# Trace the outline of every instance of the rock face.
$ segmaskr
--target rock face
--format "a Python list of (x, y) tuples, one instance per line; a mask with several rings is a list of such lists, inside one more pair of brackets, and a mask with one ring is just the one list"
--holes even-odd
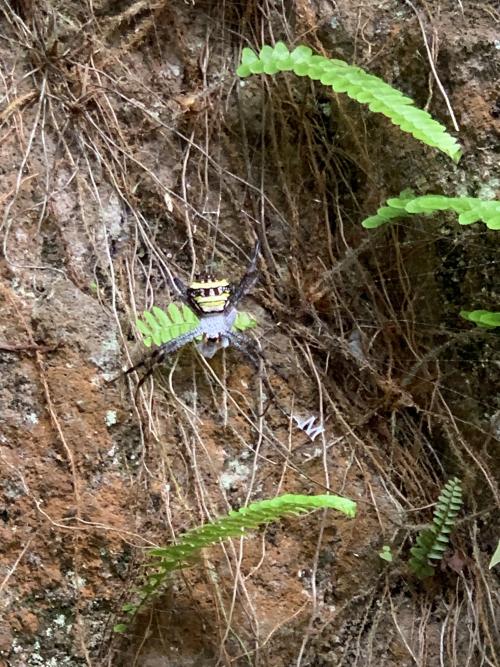
[[(499, 363), (498, 338), (458, 319), (459, 309), (497, 309), (497, 238), (480, 224), (461, 229), (452, 217), (418, 218), (370, 235), (359, 224), (386, 199), (411, 186), (416, 192), (498, 198), (499, 49), (496, 4), (448, 2), (422, 7), (396, 2), (296, 2), (285, 10), (272, 4), (61, 2), (55, 3), (5, 3), (0, 9), (3, 95), (1, 109), (0, 398), (0, 667), (258, 665), (327, 667), (441, 665), (441, 656), (467, 656), (468, 664), (494, 664), (491, 574), (485, 569), (499, 534), (487, 511), (498, 499), (495, 450), (499, 419), (495, 373)], [(209, 270), (238, 281), (257, 235), (262, 243), (262, 279), (244, 306), (258, 318), (266, 371), (275, 396), (235, 349), (218, 354), (208, 364), (186, 349), (135, 396), (136, 379), (120, 372), (147, 353), (133, 328), (137, 314), (154, 303), (163, 307), (172, 300), (170, 275)], [(451, 106), (465, 154), (458, 167), (344, 96), (290, 75), (234, 81), (235, 52), (256, 36), (308, 43), (316, 51), (360, 65), (406, 93), (452, 131)], [(170, 543), (182, 532), (251, 501), (285, 493), (324, 493), (326, 489), (358, 500), (361, 511), (353, 522), (330, 513), (272, 524), (254, 536), (205, 551), (195, 566), (174, 577), (158, 601), (135, 620), (125, 638), (112, 635), (123, 605), (142, 581), (145, 547)], [(479, 512), (480, 520), (459, 525), (442, 568), (427, 586), (410, 580), (405, 569), (415, 524), (424, 524), (444, 482), (455, 474), (464, 480), (465, 512)], [(387, 565), (377, 554), (390, 545), (395, 561)], [(316, 424), (314, 439), (300, 424)]]
[(79, 352), (81, 357), (89, 364), (94, 364), (98, 369), (107, 373), (116, 372), (120, 367), (120, 349), (116, 323), (109, 312), (94, 298), (84, 293), (68, 280), (57, 280), (50, 286), (50, 290), (35, 302), (32, 311), (32, 322), (35, 338), (48, 346), (69, 348)]

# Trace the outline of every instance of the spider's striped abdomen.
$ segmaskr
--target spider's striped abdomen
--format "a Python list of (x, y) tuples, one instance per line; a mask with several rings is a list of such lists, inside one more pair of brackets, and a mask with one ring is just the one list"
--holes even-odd
[(196, 281), (190, 284), (188, 288), (188, 293), (199, 306), (204, 313), (215, 313), (223, 311), (231, 292), (229, 280), (214, 280), (208, 279), (201, 281)]

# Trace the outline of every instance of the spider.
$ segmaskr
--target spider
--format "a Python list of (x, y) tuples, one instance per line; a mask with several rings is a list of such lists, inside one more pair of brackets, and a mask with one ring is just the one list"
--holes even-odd
[(180, 298), (199, 318), (199, 326), (158, 347), (151, 355), (124, 372), (128, 374), (144, 366), (150, 366), (137, 385), (136, 392), (152, 374), (156, 366), (162, 363), (165, 358), (201, 336), (201, 341), (196, 345), (201, 354), (207, 358), (212, 358), (218, 350), (231, 345), (245, 355), (258, 370), (260, 366), (260, 359), (264, 356), (251, 339), (240, 333), (236, 333), (232, 329), (237, 316), (237, 307), (239, 302), (255, 285), (259, 276), (257, 266), (260, 244), (256, 242), (250, 263), (244, 275), (238, 284), (234, 284), (226, 279), (217, 280), (210, 274), (203, 275), (187, 285), (174, 275), (173, 281), (178, 291)]

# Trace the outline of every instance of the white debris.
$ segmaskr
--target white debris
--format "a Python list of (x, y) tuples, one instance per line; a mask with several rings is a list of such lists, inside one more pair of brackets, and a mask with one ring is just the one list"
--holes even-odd
[(105, 418), (105, 422), (108, 428), (116, 424), (117, 422), (117, 414), (115, 410), (108, 410), (106, 413)]
[(294, 415), (293, 418), (298, 428), (302, 430), (309, 436), (313, 442), (317, 436), (325, 432), (324, 426), (320, 423), (315, 426), (316, 416), (310, 416), (306, 418), (302, 418)]

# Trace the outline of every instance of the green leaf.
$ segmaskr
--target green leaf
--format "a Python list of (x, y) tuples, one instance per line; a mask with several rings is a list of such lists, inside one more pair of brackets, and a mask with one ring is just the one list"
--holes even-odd
[(248, 48), (243, 48), (242, 53), (242, 64), (248, 65), (253, 63), (257, 61), (258, 60), (258, 56), (254, 53), (252, 49)]
[(403, 193), (399, 197), (387, 200), (386, 205), (378, 209), (377, 214), (364, 219), (361, 225), (366, 228), (375, 228), (383, 225), (398, 217), (406, 217), (411, 214), (429, 214), (439, 211), (449, 210), (457, 213), (459, 223), (464, 225), (479, 221), (484, 222), (489, 229), (500, 229), (500, 201), (483, 200), (469, 197), (460, 197), (456, 198), (440, 195), (408, 196)]
[(263, 73), (268, 74), (276, 74), (279, 70), (273, 59), (273, 49), (269, 46), (264, 46), (261, 50), (259, 57), (263, 64)]
[(195, 313), (189, 309), (187, 305), (182, 305), (182, 315), (183, 319), (187, 322), (194, 322), (198, 324), (199, 321)]
[(463, 318), (475, 323), (478, 326), (484, 328), (494, 328), (500, 326), (500, 312), (496, 312), (484, 310), (467, 311), (463, 310), (458, 314)]
[(125, 624), (121, 623), (114, 625), (113, 630), (115, 633), (119, 633), (122, 634), (126, 632), (128, 628), (129, 627)]
[(489, 569), (491, 569), (495, 566), (500, 563), (500, 538), (499, 540), (496, 549), (493, 555), (489, 564)]
[(388, 562), (392, 562), (393, 561), (393, 557), (392, 552), (390, 546), (386, 545), (384, 545), (381, 550), (378, 554), (380, 558)]
[(238, 76), (244, 77), (249, 76), (252, 72), (252, 65), (256, 63), (258, 59), (257, 55), (249, 48), (244, 48), (242, 51), (242, 61), (240, 66), (237, 71)]
[(262, 61), (258, 60), (253, 63), (249, 65), (250, 72), (253, 74), (260, 74), (264, 73), (264, 64)]
[(293, 63), (309, 62), (313, 54), (312, 49), (304, 45), (300, 45), (294, 49), (291, 53), (291, 58)]
[(138, 319), (137, 321), (136, 319), (136, 325), (138, 329), (142, 334), (146, 336), (149, 335), (150, 331), (150, 327), (144, 322), (143, 321)]
[[(153, 305), (152, 312), (161, 330), (169, 328), (174, 320), (173, 318), (169, 319), (169, 318), (165, 312), (159, 308)], [(170, 304), (166, 311), (170, 311), (170, 307), (174, 306), (174, 310), (178, 313), (178, 308), (173, 305), (175, 304)], [(180, 320), (182, 323), (182, 319), (180, 316)]]
[(331, 86), (336, 93), (345, 93), (354, 100), (367, 105), (371, 111), (383, 114), (402, 130), (411, 134), (418, 140), (443, 152), (458, 162), (461, 156), (460, 146), (455, 138), (448, 134), (444, 126), (436, 121), (425, 111), (414, 106), (412, 100), (382, 80), (358, 67), (337, 59), (329, 59), (314, 53), (309, 47), (302, 45), (290, 52), (283, 42), (277, 42), (275, 46), (264, 45), (257, 56), (251, 49), (243, 48), (241, 64), (237, 69), (238, 76), (244, 77), (254, 73), (264, 73), (271, 74), (292, 69), (297, 76), (307, 76), (313, 80), (320, 80), (322, 84)]
[(259, 54), (259, 59), (260, 59), (267, 62), (271, 60), (272, 60), (274, 52), (273, 48), (268, 45), (264, 45), (261, 50)]
[(143, 314), (144, 319), (146, 323), (149, 327), (151, 333), (153, 333), (160, 330), (160, 326), (159, 324), (152, 313), (148, 311), (144, 311)]
[(241, 331), (252, 328), (256, 327), (258, 323), (252, 316), (245, 312), (239, 312), (234, 323), (233, 328), (234, 329)]
[(249, 66), (245, 64), (240, 64), (240, 66), (236, 69), (236, 73), (239, 77), (244, 78), (249, 77), (252, 73), (252, 72)]
[(397, 207), (395, 199), (392, 199), (389, 206), (379, 208), (376, 215), (366, 218), (362, 223), (363, 227), (370, 229), (376, 228), (385, 224), (394, 218), (407, 217), (408, 215), (404, 209), (404, 207)]
[(483, 311), (483, 315), (481, 317), (481, 324), (492, 327), (496, 327), (500, 326), (500, 312)]
[[(168, 316), (172, 323), (182, 323), (186, 319), (184, 313), (180, 311), (179, 307), (172, 303), (167, 306), (167, 310)], [(164, 318), (168, 321), (168, 317)], [(188, 308), (189, 312), (192, 312), (189, 310)], [(161, 309), (156, 309), (159, 310)]]
[(458, 217), (459, 224), (464, 225), (468, 225), (476, 222), (481, 220), (481, 212), (478, 210), (474, 210), (462, 213)]
[(274, 48), (274, 53), (276, 58), (279, 58), (288, 57), (290, 54), (288, 47), (282, 42), (277, 42)]
[(292, 61), (289, 50), (284, 43), (278, 42), (274, 49), (274, 60), (279, 71), (286, 71), (292, 68)]

